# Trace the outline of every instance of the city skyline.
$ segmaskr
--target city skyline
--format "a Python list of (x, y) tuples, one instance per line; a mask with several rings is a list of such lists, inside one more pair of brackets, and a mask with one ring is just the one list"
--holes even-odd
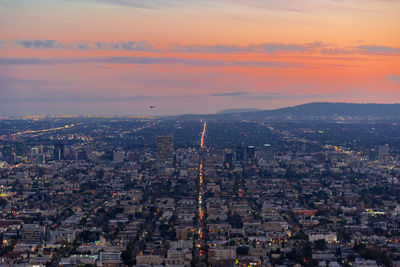
[(167, 115), (187, 113), (212, 113), (231, 108), (253, 108), (270, 109), (316, 101), (395, 103), (400, 101), (400, 39), (398, 15), (400, 11), (400, 1), (355, 1), (257, 1), (226, 0), (212, 1), (137, 1), (133, 0), (105, 1), (49, 1), (1, 0), (0, 5), (0, 63), (1, 115), (47, 114), (60, 114)]

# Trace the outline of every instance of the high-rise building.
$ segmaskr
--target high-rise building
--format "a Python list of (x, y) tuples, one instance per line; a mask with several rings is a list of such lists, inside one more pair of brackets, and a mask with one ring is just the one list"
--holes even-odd
[(242, 146), (238, 146), (237, 148), (236, 146), (236, 161), (243, 161), (244, 159), (244, 148)]
[(373, 148), (371, 148), (367, 153), (369, 154), (367, 154), (368, 156), (370, 161), (374, 161), (378, 159), (378, 154), (377, 149)]
[(30, 158), (31, 162), (42, 163), (44, 162), (45, 158), (45, 154), (43, 153), (44, 151), (43, 146), (40, 146), (36, 147), (32, 147), (30, 150)]
[(35, 155), (39, 154), (39, 148), (37, 147), (32, 147), (31, 150), (31, 155)]
[(157, 157), (159, 161), (173, 161), (174, 147), (173, 140), (173, 136), (157, 136)]
[(260, 155), (263, 160), (267, 161), (271, 161), (275, 159), (275, 154), (273, 146), (272, 146), (269, 144), (265, 144), (261, 147), (260, 151)]
[(379, 162), (384, 163), (388, 163), (390, 160), (389, 146), (390, 145), (386, 144), (378, 147), (378, 156)]
[(220, 163), (224, 162), (226, 153), (227, 152), (223, 149), (215, 149), (214, 152), (215, 158), (217, 162), (222, 162)]
[(77, 159), (80, 160), (84, 161), (87, 160), (87, 154), (85, 150), (83, 149), (81, 150), (79, 150), (77, 155)]
[(53, 159), (57, 161), (59, 161), (65, 159), (65, 147), (63, 143), (59, 142), (54, 145), (53, 155)]
[(24, 141), (16, 141), (15, 144), (15, 151), (17, 155), (18, 156), (22, 156), (24, 153), (25, 149), (25, 145)]
[(233, 165), (233, 153), (227, 153), (225, 156), (225, 164), (229, 164), (230, 167), (234, 166)]
[(14, 164), (17, 162), (17, 154), (13, 151), (11, 154), (11, 156), (9, 162), (9, 163)]
[(3, 146), (2, 156), (3, 160), (8, 161), (6, 162), (11, 163), (11, 161), (12, 153), (14, 152), (14, 148), (10, 145), (5, 145), (7, 146)]
[(255, 158), (255, 147), (253, 146), (248, 146), (247, 149), (247, 160), (254, 160)]

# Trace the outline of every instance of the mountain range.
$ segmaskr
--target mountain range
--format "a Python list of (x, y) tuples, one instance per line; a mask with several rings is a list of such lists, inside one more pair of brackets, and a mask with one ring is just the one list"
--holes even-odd
[(368, 103), (364, 104), (354, 103), (343, 103), (321, 102), (314, 102), (295, 106), (268, 110), (246, 109), (229, 109), (215, 114), (203, 115), (181, 115), (184, 117), (197, 117), (223, 119), (252, 119), (257, 120), (279, 118), (291, 118), (295, 119), (308, 118), (323, 118), (346, 117), (385, 119), (400, 119), (400, 104), (382, 104)]

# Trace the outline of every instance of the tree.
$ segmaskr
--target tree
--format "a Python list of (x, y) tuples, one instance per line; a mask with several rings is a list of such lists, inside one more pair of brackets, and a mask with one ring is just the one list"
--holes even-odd
[(236, 213), (233, 214), (228, 217), (228, 222), (233, 228), (237, 228), (241, 229), (243, 227), (243, 223), (242, 223), (240, 215), (239, 215)]
[(126, 250), (124, 250), (121, 254), (121, 258), (124, 263), (129, 266), (133, 266), (135, 263), (135, 259), (133, 258), (133, 254), (135, 246), (134, 247), (134, 242), (130, 241), (127, 245)]
[(0, 197), (0, 207), (6, 206), (8, 202), (7, 201), (6, 199)]
[(317, 240), (314, 242), (314, 246), (319, 250), (325, 250), (326, 246), (326, 241), (323, 239), (319, 239), (321, 240)]
[(245, 246), (239, 246), (236, 251), (237, 254), (240, 255), (247, 255), (249, 251), (249, 247)]

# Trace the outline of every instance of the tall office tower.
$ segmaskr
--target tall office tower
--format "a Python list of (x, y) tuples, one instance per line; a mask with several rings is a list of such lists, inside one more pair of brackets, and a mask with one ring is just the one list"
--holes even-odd
[(238, 146), (237, 148), (236, 146), (236, 161), (243, 161), (244, 159), (244, 148), (242, 146)]
[(14, 152), (14, 148), (10, 145), (5, 145), (4, 147), (3, 145), (2, 158), (3, 160), (9, 162), (10, 164), (11, 160), (12, 154)]
[(157, 136), (157, 157), (159, 161), (173, 161), (174, 147), (173, 140), (173, 136)]
[(248, 146), (247, 149), (247, 160), (254, 160), (255, 158), (255, 147), (253, 146)]
[(88, 159), (87, 156), (87, 154), (85, 150), (84, 149), (80, 149), (82, 150), (79, 150), (77, 155), (77, 159), (80, 160), (84, 161)]
[(275, 159), (275, 157), (274, 148), (269, 144), (264, 144), (264, 146), (262, 146), (260, 150), (261, 158), (266, 161), (271, 161)]
[(215, 148), (214, 153), (216, 160), (217, 163), (224, 163), (225, 159), (225, 157), (226, 151), (223, 149), (216, 149)]
[(54, 145), (53, 155), (53, 159), (59, 161), (65, 159), (65, 148), (63, 143), (59, 142)]
[(31, 155), (35, 155), (39, 154), (39, 148), (37, 147), (32, 147), (30, 151), (31, 151)]
[(229, 167), (232, 168), (233, 164), (233, 153), (227, 153), (225, 156), (225, 164), (229, 164)]
[(31, 162), (37, 162), (40, 157), (39, 150), (39, 148), (37, 147), (32, 147), (30, 150), (30, 158)]
[(22, 156), (24, 154), (25, 150), (25, 145), (24, 141), (16, 141), (15, 144), (15, 151), (17, 155), (18, 156)]
[(11, 156), (9, 162), (9, 163), (14, 164), (17, 162), (17, 154), (13, 151), (11, 154)]
[(390, 145), (386, 144), (378, 147), (378, 156), (379, 162), (384, 163), (388, 163), (390, 160), (389, 146)]
[(367, 154), (368, 156), (370, 161), (374, 161), (378, 159), (378, 154), (377, 149), (373, 148), (371, 148), (367, 153), (369, 154)]

